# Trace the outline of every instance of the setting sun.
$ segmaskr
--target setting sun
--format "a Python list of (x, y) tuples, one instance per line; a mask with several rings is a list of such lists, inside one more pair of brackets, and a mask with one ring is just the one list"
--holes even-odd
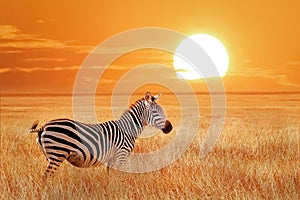
[[(173, 65), (176, 71), (178, 78), (192, 80), (203, 78), (215, 77), (224, 76), (227, 72), (229, 60), (227, 51), (223, 44), (216, 38), (210, 35), (206, 34), (197, 34), (190, 36), (183, 40), (178, 46), (175, 52), (173, 59)], [(190, 44), (188, 42), (189, 39), (191, 39), (199, 45), (208, 55), (214, 64), (218, 72), (204, 76), (203, 74), (199, 74), (190, 63), (175, 54), (180, 50), (178, 49), (185, 49), (189, 51), (193, 51), (192, 47), (189, 47)], [(205, 66), (195, 66), (200, 68), (201, 70), (205, 70)]]

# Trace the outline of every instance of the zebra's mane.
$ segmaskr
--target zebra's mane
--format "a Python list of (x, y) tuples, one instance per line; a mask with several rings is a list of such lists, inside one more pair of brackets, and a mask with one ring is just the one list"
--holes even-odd
[[(136, 105), (140, 105), (140, 101), (141, 102), (145, 100), (145, 98), (142, 98), (138, 100), (133, 104), (132, 103), (129, 107), (129, 110), (132, 109), (132, 108), (138, 106)], [(157, 104), (157, 103), (154, 99), (154, 97), (152, 97), (151, 101), (152, 99), (152, 104)]]
[[(127, 111), (130, 110), (138, 105), (140, 105), (141, 102), (145, 100), (145, 98), (144, 98), (137, 100), (133, 105), (132, 103)], [(126, 112), (126, 111), (125, 110), (125, 112)]]

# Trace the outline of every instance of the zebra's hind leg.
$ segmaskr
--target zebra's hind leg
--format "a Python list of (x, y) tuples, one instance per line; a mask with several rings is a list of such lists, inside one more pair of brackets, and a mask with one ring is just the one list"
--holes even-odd
[(58, 169), (61, 164), (65, 159), (65, 157), (50, 157), (49, 159), (48, 157), (48, 162), (49, 162), (48, 166), (42, 177), (43, 181), (46, 181), (48, 177), (52, 177)]

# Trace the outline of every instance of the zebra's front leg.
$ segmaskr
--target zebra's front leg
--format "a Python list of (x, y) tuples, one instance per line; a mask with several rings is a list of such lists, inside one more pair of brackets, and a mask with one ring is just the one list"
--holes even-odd
[(118, 170), (121, 170), (122, 168), (126, 163), (127, 158), (129, 154), (127, 150), (122, 149), (115, 157), (114, 168)]
[(107, 163), (107, 167), (106, 170), (107, 170), (107, 174), (109, 174), (110, 167), (113, 167), (114, 163), (114, 158), (110, 159)]
[(128, 152), (125, 150), (121, 150), (115, 154), (107, 163), (107, 172), (109, 175), (109, 170), (111, 167), (115, 169), (120, 170), (122, 166), (124, 166), (126, 162), (126, 159), (128, 155)]

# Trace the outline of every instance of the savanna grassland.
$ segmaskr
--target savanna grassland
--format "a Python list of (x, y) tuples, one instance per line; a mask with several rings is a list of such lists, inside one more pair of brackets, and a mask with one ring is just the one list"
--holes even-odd
[[(205, 94), (198, 97), (201, 116), (196, 136), (190, 146), (177, 161), (155, 172), (136, 174), (112, 170), (107, 175), (105, 165), (96, 168), (82, 169), (74, 167), (67, 162), (63, 163), (54, 178), (43, 184), (41, 180), (42, 175), (47, 165), (47, 161), (36, 143), (36, 135), (28, 132), (30, 126), (37, 118), (42, 124), (50, 119), (66, 117), (72, 118), (72, 98), (68, 96), (1, 96), (1, 146), (0, 154), (1, 158), (0, 199), (300, 199), (300, 136), (299, 132), (300, 108), (300, 94), (238, 95), (227, 95), (227, 113), (222, 133), (215, 147), (206, 157), (200, 159), (200, 146), (210, 124), (210, 107), (208, 98)], [(150, 138), (137, 140), (134, 152), (142, 152), (153, 151), (164, 146), (171, 141), (180, 125), (180, 108), (177, 104), (172, 105), (169, 96), (162, 97), (161, 103), (174, 126), (173, 132), (167, 136), (160, 133)], [(108, 96), (102, 98), (101, 103), (97, 99), (97, 116), (100, 121), (111, 120), (111, 115)]]

